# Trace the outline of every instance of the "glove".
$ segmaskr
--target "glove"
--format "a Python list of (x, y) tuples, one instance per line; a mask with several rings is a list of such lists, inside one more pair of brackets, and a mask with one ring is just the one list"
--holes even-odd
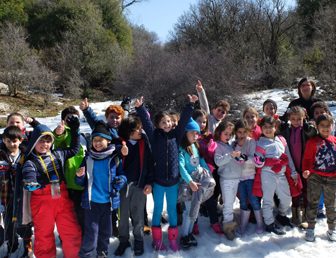
[(241, 157), (244, 161), (247, 161), (248, 160), (248, 156), (245, 154), (241, 154), (240, 158)]
[(68, 117), (66, 121), (67, 125), (68, 125), (72, 132), (77, 132), (79, 128), (80, 123), (79, 119), (77, 115), (72, 115)]
[(264, 164), (265, 160), (266, 159), (258, 155), (254, 154), (254, 161), (256, 165), (261, 166)]
[(117, 190), (115, 191), (120, 191), (120, 190), (127, 182), (127, 180), (125, 176), (116, 176), (113, 181), (112, 184), (113, 189)]
[(28, 182), (24, 184), (24, 188), (29, 191), (32, 192), (30, 191), (34, 191), (42, 187), (41, 186), (39, 183), (35, 182)]
[(128, 96), (126, 97), (122, 100), (121, 106), (125, 111), (129, 111), (130, 109), (131, 98)]

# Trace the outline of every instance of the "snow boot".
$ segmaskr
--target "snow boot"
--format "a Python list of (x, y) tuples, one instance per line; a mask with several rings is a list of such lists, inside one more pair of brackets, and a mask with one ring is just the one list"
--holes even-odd
[(220, 223), (217, 222), (217, 223), (212, 224), (211, 227), (216, 234), (223, 235), (224, 233), (220, 224)]
[(278, 235), (284, 235), (286, 234), (285, 231), (282, 230), (279, 226), (274, 223), (269, 224), (271, 225), (266, 225), (266, 231), (270, 233), (272, 233), (272, 232)]
[(241, 235), (245, 234), (246, 229), (249, 221), (250, 215), (250, 210), (245, 210), (241, 209), (240, 212), (240, 233)]
[(278, 214), (276, 217), (276, 219), (280, 225), (284, 226), (288, 226), (292, 228), (293, 228), (293, 226), (290, 221), (290, 219), (286, 216), (285, 216)]
[(261, 210), (254, 210), (254, 212), (257, 224), (256, 231), (257, 234), (261, 234), (264, 230), (264, 226), (262, 214)]
[(193, 246), (197, 246), (198, 244), (196, 239), (192, 233), (191, 232), (188, 236), (188, 240), (190, 245)]
[(162, 230), (160, 226), (158, 227), (152, 226), (152, 236), (153, 240), (152, 244), (153, 248), (157, 251), (167, 250), (166, 246), (163, 244), (162, 237)]
[(235, 221), (231, 221), (231, 222), (224, 223), (223, 226), (223, 231), (228, 240), (234, 240), (236, 236), (235, 231), (237, 227), (237, 223)]
[(305, 236), (305, 240), (309, 242), (314, 242), (315, 240), (315, 236), (314, 229), (312, 228), (308, 228), (306, 231)]
[(176, 227), (169, 227), (168, 230), (168, 235), (169, 245), (172, 250), (173, 251), (175, 252), (179, 250), (180, 248), (177, 241), (178, 235), (178, 228)]
[(125, 253), (126, 249), (130, 247), (131, 246), (129, 242), (130, 241), (125, 241), (127, 242), (120, 242), (117, 248), (114, 253), (115, 256), (121, 256)]
[(144, 242), (140, 240), (134, 240), (134, 245), (133, 249), (135, 257), (136, 256), (141, 256), (144, 252)]

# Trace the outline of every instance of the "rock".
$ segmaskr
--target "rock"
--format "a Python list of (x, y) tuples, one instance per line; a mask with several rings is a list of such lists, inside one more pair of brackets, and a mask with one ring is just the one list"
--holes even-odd
[(8, 85), (5, 84), (0, 82), (0, 94), (4, 94), (5, 95), (9, 93), (9, 89)]

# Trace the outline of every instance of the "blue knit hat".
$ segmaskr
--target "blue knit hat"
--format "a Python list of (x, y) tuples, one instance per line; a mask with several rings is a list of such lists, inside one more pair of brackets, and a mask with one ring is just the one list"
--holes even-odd
[(195, 131), (199, 133), (200, 133), (200, 128), (197, 122), (191, 118), (190, 118), (185, 128), (185, 130), (186, 132), (191, 131)]
[(110, 141), (112, 140), (112, 136), (108, 127), (107, 124), (102, 121), (98, 121), (95, 126), (93, 130), (91, 135), (92, 139), (96, 136), (99, 136), (106, 139)]

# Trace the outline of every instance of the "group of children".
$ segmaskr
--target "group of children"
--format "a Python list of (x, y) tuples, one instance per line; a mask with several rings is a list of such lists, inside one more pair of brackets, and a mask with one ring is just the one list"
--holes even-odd
[[(152, 118), (144, 105), (143, 96), (135, 101), (135, 114), (126, 114), (122, 106), (110, 105), (105, 112), (106, 121), (99, 120), (85, 98), (79, 105), (92, 130), (91, 137), (84, 137), (79, 130), (79, 111), (70, 106), (61, 112), (61, 122), (53, 131), (30, 117), (25, 120), (35, 128), (30, 134), (24, 131), (24, 118), (18, 113), (9, 114), (0, 149), (1, 204), (0, 209), (4, 222), (0, 230), (0, 257), (30, 257), (45, 258), (56, 257), (54, 230), (56, 224), (65, 257), (108, 257), (109, 238), (113, 235), (119, 237), (119, 244), (113, 255), (122, 256), (128, 247), (133, 246), (134, 255), (138, 256), (144, 254), (144, 225), (147, 217), (146, 196), (152, 193), (154, 202), (153, 216), (151, 222), (152, 246), (155, 251), (187, 249), (198, 244), (195, 235), (199, 234), (197, 219), (201, 207), (209, 215), (210, 225), (215, 234), (224, 235), (230, 240), (245, 234), (250, 220), (256, 220), (256, 233), (271, 232), (280, 235), (286, 234), (281, 226), (297, 226), (306, 230), (305, 237), (307, 241), (315, 241), (314, 230), (319, 202), (323, 193), (328, 227), (327, 236), (330, 241), (336, 241), (336, 218), (335, 205), (336, 183), (336, 139), (333, 132), (334, 121), (325, 102), (311, 100), (316, 88), (312, 82), (306, 79), (299, 81), (298, 90), (302, 103), (290, 106), (283, 117), (277, 115), (277, 104), (269, 99), (263, 103), (263, 118), (254, 107), (246, 107), (240, 119), (230, 121), (227, 117), (230, 107), (227, 101), (219, 100), (210, 111), (204, 88), (199, 80), (196, 86), (197, 95), (188, 95), (189, 100), (180, 116), (175, 112), (161, 111)], [(163, 240), (161, 224), (164, 198), (166, 198), (168, 218), (168, 248)], [(240, 219), (235, 218), (234, 204), (238, 196), (240, 205)], [(133, 244), (130, 243), (130, 220), (133, 230)], [(34, 230), (34, 248), (32, 249), (32, 226)], [(292, 218), (286, 216), (291, 206)], [(217, 214), (220, 206), (222, 216)], [(181, 212), (182, 222), (178, 219)]]

